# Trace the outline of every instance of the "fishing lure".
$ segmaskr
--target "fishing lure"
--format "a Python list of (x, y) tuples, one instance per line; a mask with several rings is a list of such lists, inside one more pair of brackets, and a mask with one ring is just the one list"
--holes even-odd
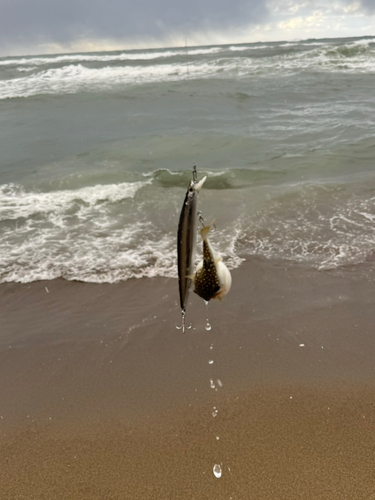
[(198, 193), (206, 179), (206, 175), (202, 180), (198, 182), (197, 175), (196, 166), (193, 167), (193, 179), (189, 184), (181, 211), (178, 228), (177, 241), (178, 269), (180, 304), (182, 315), (182, 325), (177, 329), (182, 329), (184, 334), (185, 328), (185, 321), (187, 302), (192, 282), (189, 276), (193, 274), (195, 261), (197, 228), (198, 222)]

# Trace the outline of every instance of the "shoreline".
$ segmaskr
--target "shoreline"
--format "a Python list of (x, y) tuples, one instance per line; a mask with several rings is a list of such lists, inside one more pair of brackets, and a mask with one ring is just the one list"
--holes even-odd
[[(60, 281), (0, 285), (1, 316), (0, 321), (0, 477), (0, 498), (55, 499), (127, 498), (154, 499), (233, 498), (260, 499), (369, 499), (375, 490), (373, 449), (375, 444), (375, 381), (373, 329), (374, 307), (373, 263), (364, 264), (359, 272), (352, 268), (323, 272), (297, 265), (253, 259), (232, 271), (233, 287), (222, 303), (210, 301), (208, 314), (211, 330), (207, 332), (205, 303), (191, 292), (186, 322), (193, 321), (193, 328), (184, 334), (174, 328), (180, 321), (177, 280), (165, 278), (139, 279), (115, 285)], [(213, 476), (212, 466), (222, 462), (223, 474), (219, 480)]]

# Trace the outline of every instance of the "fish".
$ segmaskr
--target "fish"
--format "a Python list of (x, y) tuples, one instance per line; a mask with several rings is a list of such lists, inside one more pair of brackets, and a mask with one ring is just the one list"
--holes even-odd
[(188, 275), (192, 274), (194, 270), (196, 249), (196, 240), (198, 220), (198, 212), (197, 208), (198, 202), (198, 194), (206, 179), (206, 175), (199, 183), (196, 179), (196, 171), (194, 168), (193, 175), (193, 181), (190, 181), (183, 204), (180, 216), (177, 234), (178, 277), (179, 279), (179, 287), (180, 303), (183, 319), (183, 323), (182, 327), (184, 331), (184, 321), (189, 293), (191, 288), (191, 280), (189, 280)]
[(222, 262), (222, 258), (215, 253), (208, 239), (208, 235), (213, 222), (211, 225), (204, 227), (201, 231), (201, 235), (203, 243), (203, 259), (197, 266), (194, 274), (188, 277), (194, 282), (194, 292), (207, 302), (212, 299), (217, 299), (221, 302), (222, 298), (229, 292), (232, 282), (231, 274), (226, 265)]

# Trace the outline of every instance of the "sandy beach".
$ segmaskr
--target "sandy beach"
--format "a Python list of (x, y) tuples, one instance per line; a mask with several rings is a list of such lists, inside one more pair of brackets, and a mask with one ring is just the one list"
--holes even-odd
[[(326, 500), (369, 500), (375, 497), (375, 345), (373, 341), (375, 305), (373, 263), (322, 272), (295, 264), (253, 259), (233, 271), (233, 288), (221, 304), (209, 302), (208, 318), (212, 330), (206, 330), (206, 304), (192, 293), (187, 319), (194, 324), (184, 335), (174, 327), (181, 322), (176, 279), (131, 279), (124, 283), (99, 285), (61, 280), (0, 285), (0, 499), (5, 500), (157, 499)], [(222, 477), (214, 477), (213, 465), (221, 464)]]
[[(10, 22), (11, 37), (20, 44), (12, 56), (5, 43), (0, 61), (1, 138), (0, 142), (0, 500), (375, 500), (375, 93), (375, 39), (368, 30), (375, 18), (363, 2), (323, 9), (329, 32), (323, 34), (323, 17), (307, 14), (312, 4), (287, 2), (256, 3), (243, 32), (245, 39), (226, 40), (211, 29), (214, 18), (227, 23), (237, 7), (231, 3), (227, 15), (215, 5), (214, 16), (202, 17), (204, 1), (196, 11), (186, 4), (168, 9), (143, 9), (134, 29), (151, 13), (150, 26), (164, 33), (165, 19), (184, 9), (184, 24), (194, 30), (176, 45), (168, 35), (160, 47), (145, 41), (127, 47), (119, 9), (105, 9), (99, 18), (114, 31), (107, 14), (120, 19), (118, 50), (109, 37), (103, 46), (92, 46), (90, 20), (97, 4), (54, 17), (47, 31), (58, 37), (57, 21), (72, 20), (65, 34), (82, 32), (78, 45), (57, 45), (33, 28), (54, 9), (33, 6), (21, 36)], [(209, 237), (214, 250), (232, 270), (233, 286), (221, 303), (211, 300), (207, 311), (204, 301), (191, 292), (185, 334), (175, 326), (181, 324), (177, 276), (176, 231), (195, 164), (198, 181), (207, 178), (199, 194), (199, 209), (206, 224), (216, 221)], [(271, 26), (278, 14), (288, 36), (279, 38)], [(204, 35), (213, 37), (207, 46), (196, 30), (205, 18)], [(339, 33), (345, 15), (352, 16), (352, 28)], [(244, 20), (252, 7), (248, 1), (237, 15)], [(263, 36), (257, 35), (261, 17), (268, 24)], [(28, 32), (39, 43), (32, 48), (26, 41)], [(197, 235), (197, 260), (202, 252), (201, 236)], [(302, 36), (292, 36), (291, 25), (303, 30)], [(313, 37), (312, 22), (320, 27)]]

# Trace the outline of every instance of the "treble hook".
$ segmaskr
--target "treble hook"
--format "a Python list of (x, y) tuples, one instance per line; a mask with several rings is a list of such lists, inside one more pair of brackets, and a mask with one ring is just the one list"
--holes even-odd
[(183, 334), (185, 333), (185, 329), (189, 329), (188, 330), (192, 328), (192, 326), (191, 322), (189, 326), (186, 326), (185, 323), (186, 311), (184, 309), (180, 312), (182, 312), (182, 323), (180, 327), (176, 325), (176, 329), (181, 330), (182, 328), (182, 332)]

